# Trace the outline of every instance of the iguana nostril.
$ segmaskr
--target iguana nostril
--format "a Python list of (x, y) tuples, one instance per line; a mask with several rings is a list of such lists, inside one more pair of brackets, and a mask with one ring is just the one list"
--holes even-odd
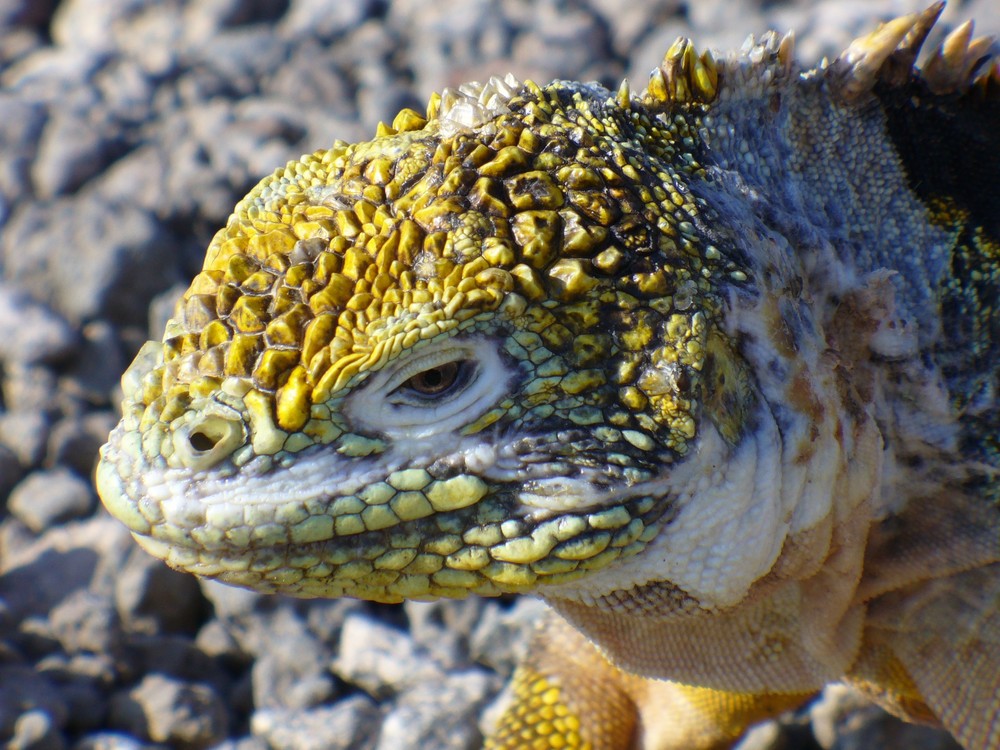
[(175, 429), (173, 437), (174, 459), (182, 466), (198, 469), (210, 468), (223, 460), (244, 443), (246, 435), (242, 421), (234, 416), (213, 414), (179, 426)]
[(192, 447), (195, 451), (204, 452), (211, 450), (217, 444), (218, 436), (214, 437), (200, 431), (192, 433), (189, 437), (189, 441)]

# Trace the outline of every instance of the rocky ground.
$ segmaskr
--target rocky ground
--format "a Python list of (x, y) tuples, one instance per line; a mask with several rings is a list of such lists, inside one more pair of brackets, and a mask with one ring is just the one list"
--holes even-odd
[[(37, 750), (150, 747), (455, 749), (479, 747), (481, 722), (504, 684), (540, 605), (531, 599), (381, 606), (352, 601), (305, 602), (253, 595), (172, 572), (142, 553), (99, 506), (90, 478), (98, 448), (115, 422), (117, 378), (147, 335), (158, 337), (173, 300), (199, 267), (204, 248), (235, 202), (262, 176), (292, 158), (340, 139), (363, 139), (404, 105), (419, 108), (434, 89), (511, 70), (520, 77), (596, 79), (613, 86), (626, 75), (638, 86), (677, 34), (689, 35), (705, 46), (733, 47), (750, 31), (796, 28), (799, 53), (808, 62), (832, 54), (878, 19), (921, 6), (926, 0), (826, 0), (822, 2), (633, 0), (396, 0), (0, 0), (0, 501), (0, 745)], [(744, 748), (954, 748), (943, 734), (900, 725), (841, 688), (832, 688), (811, 708), (755, 731)], [(1000, 8), (991, 0), (951, 4), (944, 26), (976, 16), (983, 31), (1000, 31)]]

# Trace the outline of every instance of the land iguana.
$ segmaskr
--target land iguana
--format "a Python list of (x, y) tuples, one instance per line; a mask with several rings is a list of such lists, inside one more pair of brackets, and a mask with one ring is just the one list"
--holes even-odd
[(513, 699), (486, 746), (493, 748), (718, 748), (731, 746), (750, 723), (804, 702), (830, 681), (844, 680), (896, 715), (945, 726), (967, 749), (1000, 748), (1000, 69), (968, 23), (954, 30), (918, 69), (915, 60), (942, 7), (883, 23), (832, 62), (804, 72), (793, 59), (793, 36), (770, 35), (720, 59), (678, 39), (641, 93), (564, 80), (541, 86), (507, 76), (433, 95), (424, 115), (405, 109), (368, 143), (336, 143), (277, 170), (238, 204), (166, 328), (162, 343), (146, 343), (123, 378), (123, 419), (104, 448), (96, 476), (103, 502), (147, 551), (179, 569), (259, 591), (306, 597), (354, 597), (381, 602), (532, 591), (552, 606), (513, 680)]

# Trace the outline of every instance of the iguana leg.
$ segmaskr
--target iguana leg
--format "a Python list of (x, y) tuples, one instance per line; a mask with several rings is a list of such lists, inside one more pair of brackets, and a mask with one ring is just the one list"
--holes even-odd
[(725, 692), (636, 676), (614, 667), (589, 640), (555, 613), (550, 612), (537, 630), (527, 656), (514, 675), (512, 704), (505, 710), (485, 747), (490, 750), (585, 748), (589, 750), (720, 750), (731, 747), (750, 725), (805, 702), (811, 694), (779, 695), (751, 695)]

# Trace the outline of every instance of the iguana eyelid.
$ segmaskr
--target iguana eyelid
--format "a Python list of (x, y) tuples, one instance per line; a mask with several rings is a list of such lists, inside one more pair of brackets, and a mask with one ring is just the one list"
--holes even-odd
[(476, 352), (465, 347), (447, 347), (439, 351), (427, 352), (402, 363), (402, 367), (394, 368), (383, 389), (389, 398), (398, 391), (413, 377), (423, 372), (451, 363), (470, 363), (475, 369), (465, 375), (467, 381), (466, 385), (470, 384), (480, 369), (476, 365)]
[[(458, 341), (448, 341), (438, 346), (432, 344), (409, 357), (400, 357), (397, 363), (376, 374), (361, 388), (350, 395), (345, 403), (344, 412), (350, 419), (355, 428), (378, 433), (391, 438), (423, 438), (456, 431), (469, 424), (495, 405), (507, 392), (513, 373), (502, 359), (493, 341), (486, 338), (471, 338)], [(475, 369), (466, 375), (462, 386), (442, 398), (408, 399), (396, 393), (410, 378), (431, 368), (456, 361), (473, 362)]]

